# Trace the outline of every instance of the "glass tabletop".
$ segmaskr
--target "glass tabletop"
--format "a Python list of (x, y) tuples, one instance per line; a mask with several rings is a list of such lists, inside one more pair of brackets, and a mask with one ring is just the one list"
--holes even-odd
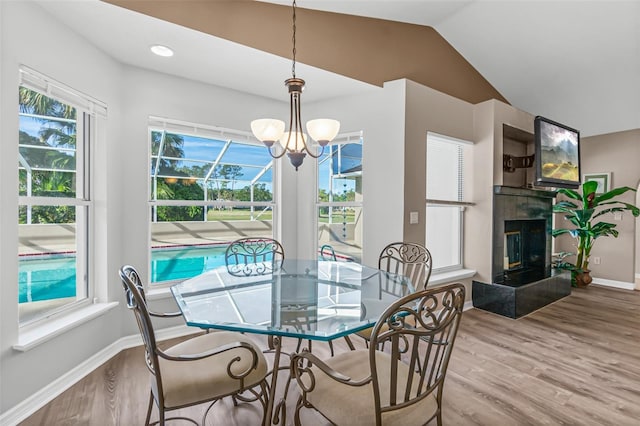
[(275, 267), (271, 264), (256, 264), (251, 268), (238, 272), (237, 268), (222, 266), (170, 287), (188, 325), (198, 327), (294, 337), (325, 341), (334, 339), (372, 326), (391, 303), (415, 290), (408, 278), (351, 262), (316, 261), (308, 260), (283, 260)]

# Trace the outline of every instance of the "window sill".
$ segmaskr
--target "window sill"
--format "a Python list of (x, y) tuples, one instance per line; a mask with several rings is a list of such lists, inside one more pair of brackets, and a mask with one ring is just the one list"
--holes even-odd
[(442, 284), (449, 283), (473, 277), (476, 273), (476, 270), (464, 269), (458, 269), (460, 270), (450, 271), (444, 272), (431, 275), (431, 276), (428, 282), (428, 286), (437, 285)]
[(171, 290), (169, 286), (163, 287), (150, 289), (147, 291), (145, 293), (147, 300), (158, 300), (165, 299), (173, 297)]
[(65, 332), (102, 315), (118, 306), (119, 302), (111, 302), (109, 303), (96, 303), (80, 309), (68, 314), (39, 325), (32, 327), (25, 331), (20, 332), (17, 344), (13, 345), (13, 349), (18, 351), (25, 352)]

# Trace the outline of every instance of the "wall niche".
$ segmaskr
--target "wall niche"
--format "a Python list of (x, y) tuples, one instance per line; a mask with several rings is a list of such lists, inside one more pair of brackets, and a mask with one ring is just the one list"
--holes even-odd
[(503, 123), (503, 186), (521, 188), (532, 187), (535, 177), (535, 171), (533, 165), (533, 156), (535, 151), (534, 134), (525, 131)]

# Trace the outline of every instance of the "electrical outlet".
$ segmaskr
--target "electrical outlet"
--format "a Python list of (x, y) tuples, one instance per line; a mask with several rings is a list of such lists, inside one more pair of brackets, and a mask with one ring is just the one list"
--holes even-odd
[(619, 221), (623, 220), (622, 219), (622, 213), (620, 212), (614, 212), (614, 220)]
[(598, 265), (602, 264), (601, 263), (601, 258), (596, 256), (597, 257), (593, 257), (593, 264)]

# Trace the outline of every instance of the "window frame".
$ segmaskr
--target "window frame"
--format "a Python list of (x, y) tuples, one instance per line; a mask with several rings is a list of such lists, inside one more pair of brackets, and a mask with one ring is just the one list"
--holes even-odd
[[(428, 194), (426, 194), (425, 205), (425, 212), (430, 207), (459, 207), (459, 217), (458, 230), (459, 234), (458, 251), (458, 263), (432, 269), (433, 274), (464, 270), (465, 226), (464, 219), (466, 208), (475, 204), (466, 200), (465, 181), (470, 178), (465, 176), (468, 172), (465, 167), (464, 160), (469, 154), (462, 156), (459, 165), (462, 173), (462, 177), (458, 183), (458, 189), (457, 200), (430, 199)], [(430, 140), (457, 145), (463, 147), (473, 147), (473, 142), (460, 139), (432, 132), (427, 132), (426, 142), (427, 146), (425, 152), (428, 157), (428, 145)], [(425, 225), (425, 244), (427, 240), (427, 225)], [(427, 224), (430, 218), (427, 213), (426, 218)], [(428, 183), (425, 187), (425, 191), (428, 192)], [(429, 173), (427, 169), (426, 175), (427, 179)]]
[[(96, 302), (96, 281), (92, 264), (95, 258), (94, 248), (95, 230), (95, 205), (93, 197), (93, 185), (95, 169), (94, 147), (99, 143), (97, 127), (98, 117), (107, 118), (107, 108), (105, 104), (33, 70), (22, 65), (19, 70), (20, 74), (19, 87), (24, 87), (76, 109), (75, 130), (76, 139), (75, 146), (75, 177), (76, 191), (74, 197), (60, 197), (25, 195), (18, 195), (17, 207), (50, 206), (62, 206), (75, 207), (76, 300), (45, 310), (31, 319), (18, 320), (19, 333), (27, 333), (57, 318), (74, 313)], [(85, 293), (78, 299), (78, 291)], [(18, 174), (21, 162), (18, 156)]]
[[(206, 216), (208, 207), (250, 207), (253, 215), (253, 208), (270, 206), (272, 214), (272, 234), (275, 239), (278, 235), (278, 203), (279, 197), (276, 183), (278, 178), (278, 162), (271, 158), (272, 183), (271, 181), (272, 200), (264, 201), (198, 200), (170, 200), (154, 199), (152, 187), (154, 178), (151, 168), (151, 161), (154, 157), (152, 150), (152, 132), (165, 132), (180, 135), (224, 141), (230, 144), (235, 143), (260, 147), (266, 150), (263, 144), (249, 132), (174, 119), (154, 116), (149, 116), (147, 134), (148, 160), (147, 164), (149, 180), (147, 187), (148, 192), (149, 220), (149, 228), (147, 242), (147, 252), (149, 253), (148, 276), (152, 278), (152, 253), (153, 249), (152, 242), (152, 223), (159, 223), (153, 213), (154, 209), (161, 206), (185, 207), (192, 206), (205, 208), (202, 220), (193, 222), (207, 223)], [(147, 289), (152, 290), (164, 289), (184, 280), (182, 279), (154, 282), (149, 279), (146, 285)], [(192, 161), (197, 159), (185, 158), (180, 160)], [(226, 149), (224, 148), (218, 157), (222, 157)]]
[[(345, 207), (347, 208), (352, 207), (360, 209), (361, 220), (363, 220), (364, 210), (363, 200), (357, 201), (348, 201), (344, 202), (338, 201), (320, 201), (320, 170), (319, 163), (316, 167), (315, 178), (315, 233), (314, 246), (317, 253), (321, 250), (319, 238), (319, 213), (321, 208), (325, 207), (329, 207), (329, 218), (331, 219), (333, 215), (331, 212), (333, 207), (341, 208)], [(357, 142), (358, 141), (364, 148), (363, 131), (355, 131), (357, 132), (342, 133), (337, 135), (329, 145), (339, 145)], [(360, 241), (361, 246), (364, 250), (364, 241)], [(329, 193), (330, 200), (333, 193)], [(329, 224), (333, 223), (330, 221)], [(362, 253), (360, 255), (362, 258)]]

